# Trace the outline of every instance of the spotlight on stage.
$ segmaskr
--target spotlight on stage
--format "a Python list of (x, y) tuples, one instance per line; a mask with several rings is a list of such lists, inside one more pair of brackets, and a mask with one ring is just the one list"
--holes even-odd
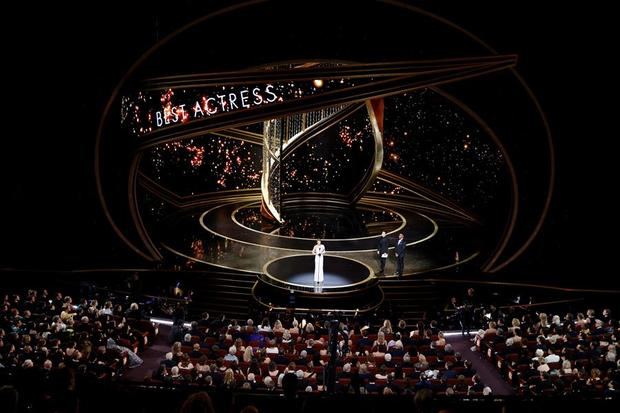
[[(310, 292), (314, 291), (313, 269), (314, 265), (312, 256), (306, 254), (282, 257), (269, 261), (264, 267), (263, 274), (259, 275), (260, 279), (273, 286), (286, 288), (290, 291), (299, 291)], [(345, 291), (367, 287), (375, 283), (374, 271), (362, 262), (338, 256), (325, 256), (323, 289), (328, 292)]]
[[(355, 314), (372, 310), (381, 304), (384, 298), (382, 290), (378, 286), (378, 280), (374, 275), (374, 271), (369, 267), (361, 262), (351, 259), (338, 256), (325, 256), (324, 271), (325, 276), (323, 285), (319, 290), (315, 289), (313, 278), (313, 257), (309, 255), (295, 255), (278, 258), (270, 261), (264, 266), (263, 273), (259, 275), (259, 281), (253, 290), (254, 297), (260, 303), (271, 308), (285, 309), (294, 307), (296, 310), (317, 309), (328, 312), (339, 312)], [(270, 303), (263, 303), (260, 297), (270, 297)], [(358, 303), (366, 303), (361, 309)]]

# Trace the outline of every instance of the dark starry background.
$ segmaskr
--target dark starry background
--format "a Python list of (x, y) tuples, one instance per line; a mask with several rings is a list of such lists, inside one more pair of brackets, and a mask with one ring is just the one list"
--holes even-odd
[[(3, 28), (5, 70), (4, 100), (5, 144), (2, 153), (3, 220), (1, 265), (5, 267), (32, 268), (64, 268), (145, 265), (128, 251), (110, 230), (96, 199), (92, 166), (95, 129), (105, 101), (124, 72), (154, 41), (196, 16), (230, 2), (222, 1), (202, 2), (188, 0), (176, 2), (101, 2), (78, 4), (6, 4)], [(617, 95), (617, 77), (612, 74), (617, 26), (603, 3), (578, 5), (542, 3), (538, 1), (500, 2), (486, 0), (478, 2), (412, 2), (467, 28), (500, 52), (520, 54), (518, 69), (531, 86), (549, 118), (557, 150), (557, 183), (551, 210), (539, 237), (525, 255), (499, 275), (562, 282), (568, 280), (598, 288), (619, 282), (615, 274), (617, 219), (615, 152), (617, 105), (612, 102)], [(488, 166), (482, 191), (491, 191), (493, 166), (502, 161), (481, 139), (475, 156), (471, 159), (447, 152), (451, 164), (478, 159)], [(299, 11), (320, 23), (330, 6), (330, 2), (311, 2)], [(415, 158), (410, 161), (430, 169), (443, 170), (443, 161), (438, 157)], [(469, 195), (441, 185), (436, 188), (468, 203), (484, 203), (483, 198), (466, 200)], [(452, 146), (455, 150), (468, 139), (457, 134)], [(424, 172), (429, 185), (436, 184), (436, 173)], [(212, 39), (202, 39), (205, 49), (223, 33), (214, 33)], [(252, 20), (239, 22), (239, 27), (251, 27)], [(379, 22), (378, 30), (389, 28), (389, 22)], [(428, 138), (418, 131), (421, 143)]]

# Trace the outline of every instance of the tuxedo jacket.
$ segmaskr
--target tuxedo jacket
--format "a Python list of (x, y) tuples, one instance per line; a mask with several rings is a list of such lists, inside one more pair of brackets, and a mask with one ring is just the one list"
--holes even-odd
[(381, 254), (388, 253), (389, 242), (387, 237), (382, 237), (379, 239), (378, 246), (378, 252)]

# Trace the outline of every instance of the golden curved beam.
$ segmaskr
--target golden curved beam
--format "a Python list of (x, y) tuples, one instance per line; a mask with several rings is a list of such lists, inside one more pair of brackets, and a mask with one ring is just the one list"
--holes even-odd
[(300, 65), (287, 69), (252, 68), (238, 71), (176, 75), (146, 79), (142, 90), (160, 90), (179, 87), (186, 88), (197, 88), (213, 86), (248, 84), (269, 82), (292, 81), (311, 81), (315, 79), (321, 79), (325, 80), (346, 78), (357, 79), (369, 79), (387, 77), (418, 76), (462, 71), (485, 66), (516, 62), (517, 55), (509, 54), (474, 57), (467, 57), (389, 62), (363, 63), (341, 63), (336, 66)]
[(359, 85), (321, 93), (266, 106), (258, 106), (236, 111), (219, 113), (207, 118), (198, 119), (185, 124), (179, 123), (155, 130), (141, 136), (136, 142), (136, 151), (141, 151), (160, 144), (186, 138), (199, 136), (209, 132), (260, 122), (267, 120), (329, 107), (365, 101), (369, 99), (395, 95), (414, 90), (463, 80), (510, 68), (516, 64), (516, 58), (512, 56), (501, 60), (474, 66), (452, 68), (447, 70), (408, 74), (404, 76), (395, 76), (374, 80), (374, 76), (369, 76), (370, 81)]

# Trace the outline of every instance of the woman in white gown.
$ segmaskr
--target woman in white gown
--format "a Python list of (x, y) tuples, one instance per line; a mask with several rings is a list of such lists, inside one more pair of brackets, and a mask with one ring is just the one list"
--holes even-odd
[(319, 239), (316, 244), (313, 248), (312, 252), (315, 256), (315, 260), (314, 279), (315, 284), (319, 284), (323, 283), (324, 278), (323, 273), (323, 255), (325, 251), (325, 247)]

